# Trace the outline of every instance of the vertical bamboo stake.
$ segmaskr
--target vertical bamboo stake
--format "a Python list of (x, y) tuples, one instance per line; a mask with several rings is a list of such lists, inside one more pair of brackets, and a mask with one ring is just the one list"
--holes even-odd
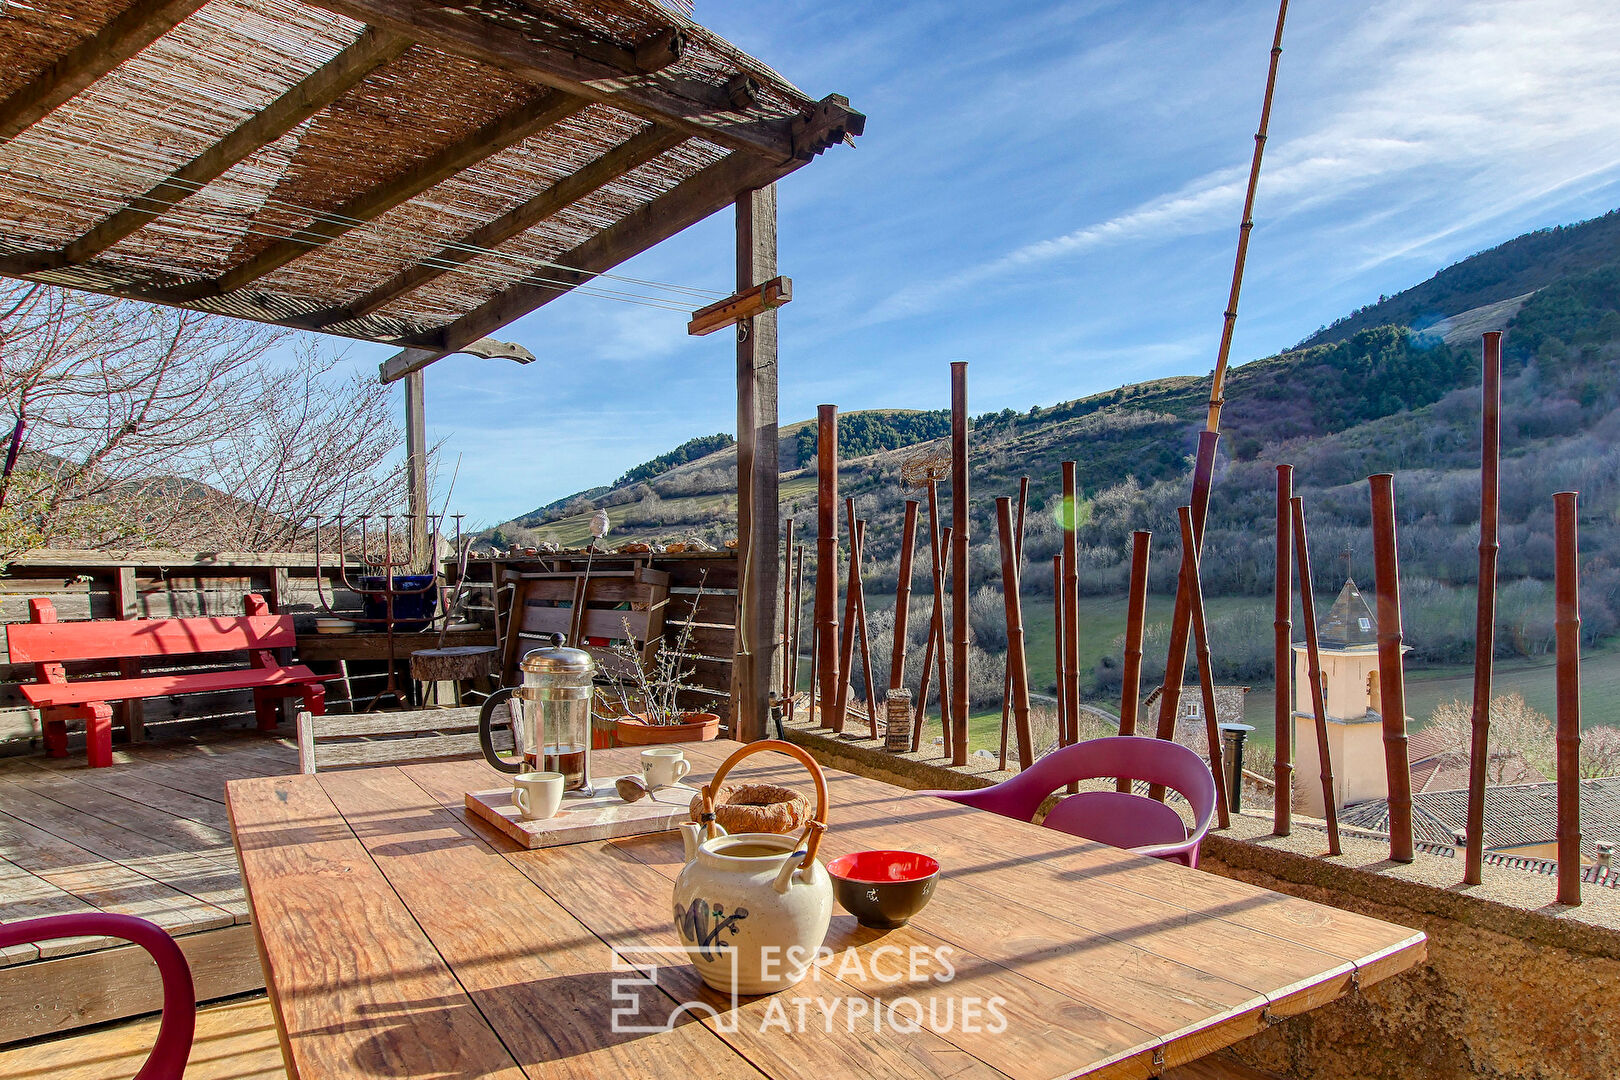
[(1557, 903), (1574, 906), (1581, 904), (1581, 855), (1579, 765), (1580, 729), (1580, 634), (1577, 515), (1578, 493), (1568, 491), (1555, 494), (1555, 625), (1557, 656), (1556, 709), (1557, 850), (1558, 868)]
[(969, 565), (970, 513), (968, 464), (968, 442), (967, 361), (953, 361), (951, 365), (952, 451), (952, 581), (952, 678), (953, 688), (950, 718), (951, 764), (959, 766), (967, 764), (969, 692), (970, 680), (969, 662), (971, 577)]
[[(807, 723), (818, 724), (818, 690), (820, 685), (818, 679), (821, 646), (818, 627), (812, 625), (811, 655), (809, 675), (810, 679), (810, 690), (808, 696), (808, 704)], [(825, 713), (824, 708), (820, 714), (819, 726), (826, 726)]]
[(874, 739), (878, 738), (877, 712), (877, 701), (871, 663), (870, 643), (864, 599), (864, 584), (862, 580), (861, 566), (864, 550), (865, 520), (858, 520), (856, 524), (857, 552), (851, 577), (855, 600), (855, 612), (858, 623), (858, 636), (863, 667), (864, 687), (866, 691), (870, 736)]
[(1291, 572), (1292, 568), (1291, 529), (1292, 465), (1276, 466), (1276, 560), (1274, 584), (1274, 718), (1275, 746), (1273, 835), (1285, 836), (1291, 833), (1291, 811), (1293, 760), (1291, 607), (1292, 603)]
[(949, 741), (948, 678), (946, 674), (944, 620), (944, 571), (943, 553), (946, 548), (949, 530), (940, 528), (936, 481), (930, 480), (928, 486), (928, 501), (930, 518), (931, 567), (933, 590), (932, 610), (928, 639), (925, 650), (913, 728), (913, 751), (918, 752), (925, 719), (930, 677), (937, 666), (938, 678), (938, 698), (945, 746)]
[(913, 570), (913, 561), (919, 505), (918, 500), (906, 500), (901, 548), (900, 552), (889, 687), (891, 692), (900, 690), (904, 683), (907, 643), (908, 620)]
[[(1208, 408), (1207, 431), (1218, 431), (1226, 375), (1250, 235), (1254, 225), (1253, 210), (1275, 87), (1288, 0), (1280, 1), (1260, 119), (1256, 134), (1228, 303), (1224, 316), (1223, 329)], [(1195, 523), (1201, 531), (1202, 521), (1195, 513)]]
[[(1009, 734), (1009, 722), (1011, 711), (1013, 687), (1013, 674), (1010, 658), (1005, 669), (998, 766), (1001, 771), (1006, 771)], [(1022, 570), (1022, 549), (1025, 512), (1030, 476), (1021, 476), (1013, 540), (1013, 553), (1015, 564), (1018, 568), (1020, 581)], [(1027, 696), (1027, 672), (1025, 679)]]
[[(797, 688), (800, 659), (802, 624), (803, 583), (805, 559), (805, 549), (803, 543), (796, 547), (793, 576), (792, 615), (792, 640), (788, 657), (789, 673), (788, 717), (791, 721), (796, 715)], [(812, 676), (810, 701), (814, 701), (814, 680)]]
[[(1178, 588), (1172, 615), (1165, 674), (1162, 685), (1156, 736), (1162, 739), (1173, 739), (1187, 655), (1190, 620), (1190, 600), (1185, 579), (1178, 577)], [(1218, 434), (1208, 431), (1200, 433), (1192, 489), (1192, 508), (1195, 544), (1201, 549), (1201, 544), (1218, 445)], [(1150, 786), (1150, 796), (1162, 800), (1164, 791), (1161, 786)]]
[(857, 625), (857, 601), (856, 588), (860, 542), (857, 530), (852, 498), (845, 498), (846, 523), (850, 542), (844, 605), (844, 620), (840, 633), (838, 661), (839, 680), (837, 691), (839, 714), (834, 726), (834, 732), (842, 732), (847, 716), (850, 684), (852, 679), (853, 655)]
[[(940, 568), (941, 604), (936, 652), (942, 734), (942, 755), (948, 759), (952, 758), (955, 734), (952, 721), (956, 687), (947, 660), (951, 650), (946, 614), (951, 605), (951, 583), (949, 562), (944, 561)], [(942, 557), (951, 550), (952, 526), (946, 525), (941, 528), (941, 551)]]
[(1066, 730), (1067, 714), (1064, 702), (1065, 671), (1064, 640), (1062, 631), (1063, 623), (1063, 585), (1062, 558), (1060, 554), (1052, 557), (1053, 602), (1055, 655), (1057, 731), (1060, 746)]
[(1412, 802), (1404, 688), (1403, 633), (1392, 474), (1378, 474), (1370, 477), (1377, 600), (1379, 676), (1390, 839), (1390, 860), (1398, 862), (1413, 862)]
[(1319, 766), (1328, 836), (1328, 855), (1340, 855), (1340, 842), (1333, 788), (1333, 778), (1327, 728), (1319, 649), (1303, 501), (1298, 495), (1290, 499), (1292, 515), (1293, 535), (1302, 613), (1302, 621), (1307, 651), (1307, 671), (1310, 682), (1318, 750)]
[(793, 694), (791, 653), (794, 633), (793, 625), (796, 620), (796, 613), (792, 608), (793, 596), (792, 581), (794, 562), (794, 519), (790, 516), (786, 520), (783, 538), (782, 606), (781, 665), (781, 677), (779, 703), (785, 715), (790, 715)]
[(1062, 477), (1062, 538), (1063, 580), (1061, 594), (1062, 621), (1059, 625), (1064, 661), (1060, 695), (1062, 699), (1064, 723), (1060, 727), (1060, 745), (1067, 746), (1075, 742), (1078, 734), (1079, 674), (1078, 627), (1078, 561), (1076, 536), (1078, 496), (1076, 480), (1076, 461), (1065, 461), (1061, 463)]
[(1193, 537), (1192, 512), (1190, 505), (1178, 508), (1183, 552), (1182, 575), (1188, 586), (1191, 626), (1194, 637), (1210, 764), (1215, 784), (1218, 828), (1230, 828), (1229, 809), (1230, 804), (1213, 685), (1210, 652), (1199, 577), (1198, 549)]
[(821, 727), (842, 727), (842, 702), (836, 699), (838, 686), (837, 559), (837, 410), (835, 405), (818, 405), (817, 515), (818, 519), (815, 615), (817, 635), (814, 666), (819, 665), (819, 687), (821, 699)]
[[(1004, 496), (996, 499), (998, 527), (1001, 545), (1004, 606), (1008, 637), (1007, 665), (1013, 681), (1012, 704), (1020, 769), (1028, 769), (1034, 761), (1029, 719), (1029, 700), (1024, 635), (1022, 622), (1017, 543), (1010, 498)], [(1005, 770), (1005, 744), (1001, 768)]]
[(1494, 652), (1494, 622), (1498, 549), (1501, 376), (1501, 332), (1494, 331), (1483, 334), (1482, 379), (1481, 509), (1476, 608), (1476, 640), (1469, 770), (1468, 798), (1465, 827), (1465, 861), (1464, 884), (1478, 885), (1482, 882), (1485, 786), (1489, 755), (1489, 722)]
[[(1130, 575), (1126, 632), (1123, 659), (1119, 735), (1136, 735), (1140, 703), (1140, 688), (1146, 613), (1151, 533), (1138, 530), (1133, 533), (1132, 561)], [(1129, 793), (1132, 783), (1128, 777), (1117, 780), (1117, 790)]]

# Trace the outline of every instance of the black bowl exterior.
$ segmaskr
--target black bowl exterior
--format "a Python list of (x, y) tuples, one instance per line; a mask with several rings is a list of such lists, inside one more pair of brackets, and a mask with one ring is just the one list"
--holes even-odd
[(907, 881), (873, 882), (853, 880), (832, 876), (834, 894), (840, 905), (864, 926), (881, 929), (900, 928), (925, 907), (932, 895), (939, 876), (937, 872), (929, 877)]

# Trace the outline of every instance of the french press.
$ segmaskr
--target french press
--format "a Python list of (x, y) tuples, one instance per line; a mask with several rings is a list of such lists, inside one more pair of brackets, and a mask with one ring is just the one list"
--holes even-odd
[(510, 762), (495, 754), (489, 734), (494, 711), (486, 707), (480, 715), (480, 736), (486, 759), (503, 772), (514, 773), (525, 769), (558, 772), (564, 776), (564, 795), (590, 798), (594, 793), (590, 775), (592, 677), (596, 664), (586, 651), (561, 646), (561, 635), (553, 635), (553, 644), (529, 651), (520, 662), (524, 684), (511, 690), (507, 702), (515, 743), (521, 750), (521, 758)]

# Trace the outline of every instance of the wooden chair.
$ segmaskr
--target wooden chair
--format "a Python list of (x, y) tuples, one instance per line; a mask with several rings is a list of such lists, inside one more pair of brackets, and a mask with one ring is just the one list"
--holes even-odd
[[(317, 716), (301, 711), (296, 719), (301, 773), (309, 774), (330, 769), (482, 757), (478, 729), (479, 708), (464, 708)], [(504, 752), (510, 752), (510, 734), (508, 730), (505, 745), (497, 747)]]

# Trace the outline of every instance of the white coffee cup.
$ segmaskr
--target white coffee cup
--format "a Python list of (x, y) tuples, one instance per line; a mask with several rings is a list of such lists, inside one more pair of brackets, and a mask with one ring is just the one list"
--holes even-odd
[(673, 747), (658, 747), (644, 750), (640, 753), (644, 781), (649, 790), (670, 786), (678, 783), (689, 773), (691, 766), (681, 749)]
[(549, 819), (557, 813), (562, 799), (565, 777), (561, 772), (528, 772), (515, 775), (513, 800), (519, 811), (522, 820), (527, 821)]

